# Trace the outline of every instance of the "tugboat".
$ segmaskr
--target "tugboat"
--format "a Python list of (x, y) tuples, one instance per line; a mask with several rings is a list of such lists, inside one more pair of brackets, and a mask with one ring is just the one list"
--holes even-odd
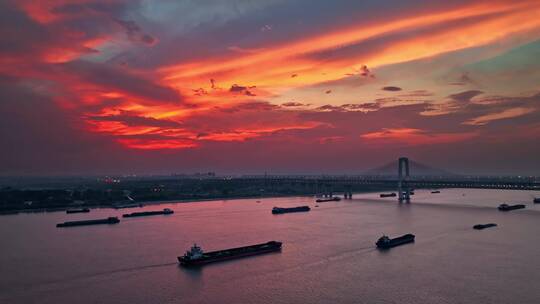
[(382, 193), (381, 195), (380, 193), (380, 198), (392, 197), (396, 197), (398, 195), (395, 193)]
[(415, 235), (411, 234), (406, 234), (402, 236), (395, 238), (392, 239), (385, 235), (384, 235), (376, 242), (376, 246), (380, 249), (388, 249), (397, 246), (409, 243), (414, 242), (415, 238)]
[(161, 211), (153, 211), (139, 212), (135, 212), (128, 214), (123, 214), (123, 217), (129, 218), (130, 217), (151, 216), (154, 215), (166, 215), (173, 214), (174, 212), (174, 211), (168, 208), (166, 208)]
[(486, 228), (495, 227), (498, 225), (494, 223), (489, 223), (487, 224), (478, 224), (473, 226), (473, 228), (477, 230), (481, 230)]
[(305, 212), (310, 211), (310, 207), (308, 206), (301, 206), (297, 207), (287, 208), (273, 207), (272, 212), (272, 214), (280, 214), (294, 212)]
[(277, 241), (268, 241), (270, 242), (247, 246), (228, 249), (210, 252), (204, 252), (201, 247), (200, 247), (195, 244), (183, 256), (179, 256), (178, 259), (179, 263), (183, 266), (192, 266), (201, 265), (209, 263), (227, 260), (244, 257), (267, 253), (281, 250), (282, 243)]
[(68, 214), (77, 213), (86, 213), (90, 212), (90, 209), (88, 208), (83, 208), (79, 209), (70, 209), (66, 210), (67, 215)]
[(324, 202), (335, 201), (339, 201), (342, 199), (338, 197), (333, 197), (331, 198), (325, 198), (317, 199), (316, 202)]
[(120, 222), (120, 220), (116, 217), (109, 217), (105, 219), (88, 220), (76, 221), (70, 221), (62, 223), (57, 224), (56, 227), (62, 227), (83, 226), (87, 225), (108, 224), (116, 224)]
[(525, 208), (525, 205), (521, 204), (511, 205), (506, 204), (502, 204), (498, 206), (498, 210), (501, 211), (509, 211), (518, 209), (522, 209)]
[(540, 197), (538, 198), (535, 197), (533, 200), (534, 203), (540, 203)]

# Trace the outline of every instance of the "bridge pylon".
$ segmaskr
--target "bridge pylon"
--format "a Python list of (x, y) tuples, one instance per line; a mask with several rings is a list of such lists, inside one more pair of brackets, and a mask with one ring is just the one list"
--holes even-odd
[(408, 158), (404, 157), (400, 157), (398, 161), (398, 199), (401, 204), (404, 201), (408, 203), (410, 202), (410, 188), (407, 183), (410, 175), (409, 162)]

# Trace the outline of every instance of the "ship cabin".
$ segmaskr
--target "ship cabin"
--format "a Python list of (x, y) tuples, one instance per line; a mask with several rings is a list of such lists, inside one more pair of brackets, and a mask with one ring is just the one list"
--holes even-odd
[(384, 235), (383, 236), (379, 238), (379, 239), (376, 243), (376, 245), (384, 245), (390, 243), (391, 239), (388, 236)]
[(194, 244), (189, 251), (186, 251), (184, 258), (188, 259), (189, 260), (193, 260), (198, 259), (203, 257), (203, 251), (201, 247), (197, 246), (197, 244)]

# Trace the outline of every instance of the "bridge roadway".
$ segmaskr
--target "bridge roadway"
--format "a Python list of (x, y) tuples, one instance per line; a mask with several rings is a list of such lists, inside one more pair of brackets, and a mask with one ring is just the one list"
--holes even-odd
[[(379, 187), (386, 189), (397, 189), (399, 179), (396, 177), (372, 176), (241, 176), (243, 177), (214, 178), (223, 182), (231, 182), (237, 184), (250, 185), (264, 185), (270, 187), (288, 186), (312, 188), (318, 192), (326, 192), (324, 191), (338, 192), (362, 190), (369, 186), (372, 188)], [(403, 182), (403, 185), (410, 188), (467, 188), (490, 189), (527, 190), (540, 190), (540, 179), (536, 178), (522, 178), (512, 177), (504, 178), (490, 177), (472, 178), (466, 177), (462, 178), (458, 177), (411, 177)]]

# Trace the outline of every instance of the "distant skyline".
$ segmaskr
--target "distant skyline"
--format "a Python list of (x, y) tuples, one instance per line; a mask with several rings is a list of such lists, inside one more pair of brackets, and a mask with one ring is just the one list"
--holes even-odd
[(0, 54), (0, 175), (170, 174), (213, 171), (219, 174), (359, 174), (405, 156), (424, 164), (458, 174), (540, 175), (540, 1), (331, 1), (321, 0), (201, 1), (55, 0), (47, 1), (0, 1), (0, 31), (3, 37)]

